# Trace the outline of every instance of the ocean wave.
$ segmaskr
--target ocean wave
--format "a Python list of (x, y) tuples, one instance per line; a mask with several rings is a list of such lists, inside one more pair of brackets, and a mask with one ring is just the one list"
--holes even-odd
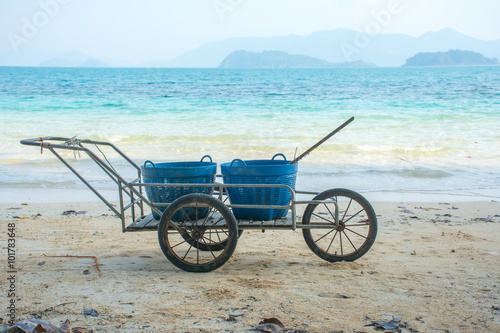
[(443, 178), (455, 176), (457, 174), (452, 171), (447, 171), (436, 169), (425, 168), (407, 169), (377, 169), (379, 170), (371, 169), (359, 170), (359, 167), (355, 167), (352, 171), (342, 170), (327, 171), (323, 168), (319, 169), (317, 168), (305, 169), (301, 169), (301, 173), (310, 176), (320, 176), (343, 177), (347, 176), (352, 177), (383, 177), (388, 176), (393, 177), (395, 176), (409, 178), (407, 177), (416, 178)]

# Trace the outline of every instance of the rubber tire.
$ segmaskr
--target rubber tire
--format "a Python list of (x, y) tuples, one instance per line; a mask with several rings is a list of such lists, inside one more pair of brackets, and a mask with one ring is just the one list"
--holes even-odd
[[(183, 196), (177, 199), (169, 205), (162, 215), (159, 225), (158, 232), (158, 239), (162, 251), (169, 261), (177, 267), (185, 271), (192, 272), (210, 272), (220, 267), (226, 263), (232, 255), (236, 247), (238, 239), (238, 231), (236, 219), (230, 210), (219, 200), (211, 196), (204, 194), (195, 193)], [(220, 212), (227, 224), (228, 228), (228, 236), (224, 245), (223, 253), (213, 260), (205, 264), (194, 264), (184, 260), (178, 256), (172, 249), (165, 236), (170, 224), (172, 223), (171, 218), (179, 209), (186, 205), (197, 203), (206, 204), (216, 209)], [(185, 235), (181, 236), (185, 239)]]
[[(358, 259), (367, 253), (374, 243), (376, 238), (378, 228), (376, 215), (371, 205), (363, 196), (356, 192), (347, 189), (337, 188), (324, 191), (313, 198), (313, 200), (323, 200), (334, 197), (344, 197), (349, 198), (357, 202), (365, 211), (369, 221), (368, 222), (369, 230), (365, 241), (356, 251), (343, 255), (332, 254), (325, 251), (316, 244), (311, 233), (311, 229), (303, 229), (303, 236), (311, 251), (321, 258), (329, 262), (348, 261), (353, 261)], [(306, 225), (310, 223), (311, 215), (318, 204), (309, 204), (305, 209), (302, 220), (302, 224)], [(322, 229), (326, 231), (329, 229)]]

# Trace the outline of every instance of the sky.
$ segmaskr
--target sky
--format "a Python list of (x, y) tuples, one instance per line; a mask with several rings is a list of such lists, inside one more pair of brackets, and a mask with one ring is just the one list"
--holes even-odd
[(401, 33), (416, 37), (427, 32), (450, 28), (467, 35), (483, 40), (500, 40), (500, 22), (497, 17), (500, 12), (500, 1), (496, 0), (35, 0), (0, 0), (0, 52), (37, 49), (53, 53), (62, 53), (68, 51), (77, 51), (96, 57), (130, 61), (136, 63), (159, 59), (168, 60), (210, 41), (249, 36), (260, 37), (295, 34), (304, 35), (317, 31), (345, 28), (363, 31), (373, 26), (373, 22), (379, 21), (380, 33)]

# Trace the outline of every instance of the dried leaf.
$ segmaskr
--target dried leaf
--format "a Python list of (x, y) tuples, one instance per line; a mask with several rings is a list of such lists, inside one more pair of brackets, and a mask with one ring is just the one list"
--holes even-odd
[(279, 333), (283, 331), (284, 330), (284, 326), (281, 322), (281, 321), (276, 318), (267, 318), (260, 322), (255, 328), (255, 329), (263, 332), (274, 333)]
[(12, 328), (14, 328), (19, 329), (17, 330), (21, 332), (32, 333), (51, 332), (55, 332), (59, 329), (50, 323), (42, 320), (34, 319), (27, 319), (19, 322)]
[(71, 321), (67, 320), (60, 326), (59, 331), (62, 333), (69, 333), (71, 332), (70, 327), (70, 322)]
[(380, 329), (385, 330), (389, 330), (391, 331), (396, 329), (399, 328), (399, 324), (401, 320), (401, 318), (397, 318), (393, 317), (392, 320), (388, 321), (372, 321), (371, 324), (365, 325), (366, 326), (373, 326), (376, 330)]

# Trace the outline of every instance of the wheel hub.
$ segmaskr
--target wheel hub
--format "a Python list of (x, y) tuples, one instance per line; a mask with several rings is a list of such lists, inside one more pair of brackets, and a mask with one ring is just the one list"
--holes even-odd
[(192, 239), (197, 240), (202, 239), (204, 234), (204, 230), (198, 229), (196, 229), (192, 231), (191, 236)]
[(342, 221), (340, 221), (338, 227), (336, 227), (336, 230), (339, 231), (344, 231), (345, 229), (345, 223)]

